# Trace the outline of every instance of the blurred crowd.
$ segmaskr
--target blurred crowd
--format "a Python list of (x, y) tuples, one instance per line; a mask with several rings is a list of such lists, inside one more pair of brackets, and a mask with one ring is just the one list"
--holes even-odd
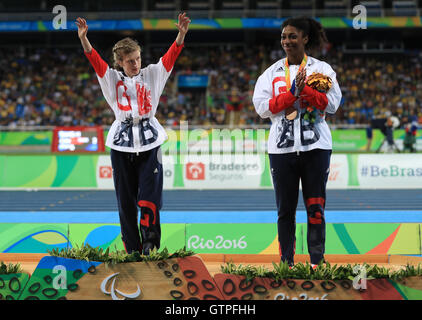
[(422, 51), (405, 54), (390, 54), (376, 55), (372, 54), (362, 55), (347, 55), (333, 51), (327, 58), (337, 74), (337, 78), (342, 90), (344, 104), (329, 121), (333, 123), (342, 123), (355, 124), (368, 123), (375, 118), (385, 118), (387, 114), (397, 117), (403, 128), (407, 122), (417, 122), (422, 125)]
[(2, 71), (0, 75), (0, 125), (6, 125), (11, 127), (24, 126), (82, 125), (104, 124), (108, 125), (112, 123), (113, 114), (103, 98), (102, 93), (94, 72), (90, 68), (82, 52), (41, 49), (37, 50), (16, 52), (3, 49), (0, 52), (0, 67)]
[[(25, 126), (89, 125), (100, 124), (108, 127), (114, 120), (114, 116), (104, 99), (94, 71), (80, 49), (23, 49), (19, 51), (2, 48), (0, 54), (0, 125), (12, 127)], [(169, 126), (177, 126), (182, 119), (192, 125), (226, 125), (232, 127), (242, 125), (269, 124), (269, 119), (262, 119), (256, 114), (252, 101), (253, 90), (257, 77), (270, 65), (284, 55), (280, 48), (268, 48), (263, 46), (251, 47), (228, 45), (211, 47), (186, 47), (181, 54), (162, 94), (156, 116), (162, 124)], [(336, 73), (343, 95), (343, 103), (335, 115), (326, 117), (329, 124), (369, 124), (373, 117), (382, 117), (387, 110), (399, 118), (404, 125), (410, 121), (422, 123), (422, 52), (390, 55), (356, 54), (345, 54), (333, 48), (324, 52), (322, 59), (330, 63)], [(179, 73), (188, 74), (208, 74), (209, 83), (207, 88), (192, 90), (178, 90), (177, 77)], [(155, 63), (167, 48), (154, 48), (142, 52), (142, 64)], [(103, 57), (111, 64), (106, 54), (102, 53)]]

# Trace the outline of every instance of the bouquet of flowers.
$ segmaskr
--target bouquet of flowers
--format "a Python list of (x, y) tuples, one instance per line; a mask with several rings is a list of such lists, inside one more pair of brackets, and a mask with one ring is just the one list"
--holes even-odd
[[(306, 84), (310, 87), (320, 92), (322, 92), (326, 93), (331, 88), (332, 84), (332, 79), (324, 74), (320, 73), (313, 72), (307, 79)], [(318, 114), (322, 116), (324, 112), (321, 111), (312, 106), (306, 107), (306, 111), (304, 115), (304, 120), (305, 120), (311, 123), (314, 123), (316, 119)]]
[(306, 84), (312, 88), (318, 91), (326, 93), (331, 87), (332, 86), (332, 82), (331, 78), (323, 74), (314, 72), (307, 79)]

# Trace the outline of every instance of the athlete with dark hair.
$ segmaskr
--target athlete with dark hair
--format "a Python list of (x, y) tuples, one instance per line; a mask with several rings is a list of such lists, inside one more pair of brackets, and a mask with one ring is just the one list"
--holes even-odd
[(253, 101), (257, 113), (263, 118), (270, 118), (272, 123), (268, 141), (268, 150), (272, 177), (275, 191), (278, 214), (277, 227), (281, 261), (286, 261), (291, 267), (294, 263), (296, 220), (295, 218), (299, 192), (300, 181), (307, 213), (307, 242), (312, 268), (324, 261), (325, 243), (325, 217), (326, 187), (329, 171), (332, 148), (332, 140), (330, 130), (325, 120), (325, 113), (335, 113), (339, 106), (341, 98), (341, 92), (336, 79), (336, 74), (329, 64), (312, 57), (307, 54), (320, 50), (327, 40), (325, 33), (320, 23), (310, 18), (301, 17), (288, 19), (282, 23), (281, 44), (287, 57), (276, 62), (266, 70), (258, 79), (254, 90)]

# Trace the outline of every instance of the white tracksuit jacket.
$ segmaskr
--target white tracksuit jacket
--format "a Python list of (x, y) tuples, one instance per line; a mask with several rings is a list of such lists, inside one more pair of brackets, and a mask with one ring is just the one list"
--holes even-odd
[[(263, 74), (259, 77), (255, 86), (253, 97), (253, 104), (258, 114), (263, 118), (270, 118), (272, 123), (268, 141), (268, 154), (274, 154), (309, 151), (316, 148), (330, 150), (332, 149), (332, 139), (329, 127), (325, 121), (325, 113), (318, 117), (313, 125), (303, 118), (308, 103), (301, 98), (297, 99), (293, 105), (298, 111), (298, 115), (295, 120), (290, 121), (285, 118), (285, 110), (274, 114), (270, 110), (269, 101), (279, 94), (287, 92), (285, 77), (285, 58), (278, 61), (265, 70)], [(330, 77), (333, 82), (331, 88), (326, 94), (328, 100), (328, 104), (323, 112), (335, 113), (339, 106), (342, 95), (336, 78), (336, 74), (329, 64), (309, 56), (305, 67), (307, 77), (314, 72), (321, 73)], [(289, 65), (291, 85), (299, 69), (299, 65)]]
[(125, 152), (142, 152), (150, 150), (162, 144), (167, 139), (167, 135), (164, 129), (155, 117), (156, 112), (159, 100), (167, 80), (170, 75), (175, 62), (183, 47), (183, 43), (180, 47), (174, 42), (165, 55), (161, 58), (157, 64), (151, 64), (140, 70), (139, 74), (131, 78), (126, 76), (123, 72), (110, 68), (107, 64), (93, 48), (90, 53), (84, 52), (94, 68), (105, 99), (114, 112), (116, 118), (111, 127), (106, 140), (106, 145), (112, 149)]

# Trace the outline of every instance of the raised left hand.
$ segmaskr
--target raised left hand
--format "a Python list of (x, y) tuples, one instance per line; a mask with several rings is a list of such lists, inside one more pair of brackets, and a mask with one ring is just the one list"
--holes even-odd
[(299, 71), (296, 77), (296, 87), (297, 89), (299, 95), (304, 88), (306, 83), (306, 69), (301, 69), (303, 70)]
[(187, 14), (185, 13), (183, 13), (178, 15), (178, 23), (175, 23), (175, 25), (183, 36), (188, 32), (188, 28), (191, 21), (189, 17), (185, 15)]

